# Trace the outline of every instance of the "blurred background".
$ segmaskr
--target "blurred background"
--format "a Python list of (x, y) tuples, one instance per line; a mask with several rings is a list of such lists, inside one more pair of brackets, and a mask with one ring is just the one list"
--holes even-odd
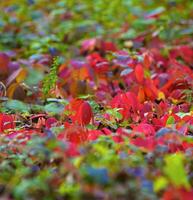
[(113, 40), (117, 45), (122, 47), (130, 45), (129, 41), (135, 41), (136, 37), (139, 41), (134, 45), (134, 49), (145, 45), (153, 38), (164, 40), (167, 45), (175, 44), (179, 42), (184, 43), (189, 43), (193, 30), (193, 0), (164, 0), (160, 1), (150, 0), (87, 0), (9, 0), (4, 1), (0, 0), (0, 50), (7, 50), (11, 49), (17, 51), (17, 56), (27, 57), (39, 53), (50, 53), (55, 54), (59, 52), (68, 56), (77, 55), (77, 49), (85, 38), (101, 37), (108, 40)]

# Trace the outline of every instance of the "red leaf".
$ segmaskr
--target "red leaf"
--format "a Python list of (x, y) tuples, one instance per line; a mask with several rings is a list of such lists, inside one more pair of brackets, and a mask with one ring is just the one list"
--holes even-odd
[(135, 76), (137, 80), (139, 83), (143, 83), (144, 77), (144, 71), (141, 64), (138, 64), (135, 68)]
[(188, 46), (181, 46), (178, 51), (179, 52), (180, 52), (183, 58), (187, 63), (191, 65), (193, 61), (193, 49)]
[(122, 137), (119, 135), (116, 135), (112, 136), (113, 141), (117, 143), (120, 143), (124, 141)]
[(181, 120), (181, 119), (178, 115), (174, 114), (169, 114), (171, 115), (167, 114), (165, 115), (161, 118), (161, 119), (165, 127), (167, 124), (166, 124), (169, 117), (173, 117), (176, 123), (177, 122)]
[(88, 136), (88, 140), (92, 141), (97, 139), (100, 135), (103, 135), (102, 131), (98, 130), (90, 130)]
[(155, 86), (153, 81), (149, 79), (146, 79), (144, 89), (145, 94), (147, 98), (151, 100), (155, 100), (158, 96), (158, 92), (159, 92), (158, 90)]
[(77, 111), (78, 110), (80, 106), (84, 101), (80, 99), (73, 99), (70, 103), (70, 105), (69, 106), (72, 111)]
[(181, 200), (192, 200), (193, 194), (193, 190), (188, 191), (183, 188), (168, 188), (164, 194), (163, 196), (163, 200), (172, 200), (176, 199)]
[(51, 117), (47, 119), (45, 123), (46, 128), (50, 129), (51, 127), (57, 123), (57, 120), (53, 117)]
[(93, 119), (93, 114), (92, 109), (88, 102), (84, 101), (80, 99), (73, 99), (70, 104), (69, 106), (71, 111), (74, 112), (71, 116), (71, 118), (73, 122), (77, 122), (78, 124), (83, 126), (86, 125), (90, 123), (91, 119)]
[(8, 56), (4, 53), (0, 53), (0, 80), (3, 80), (8, 75), (9, 71), (9, 62), (10, 60)]
[(107, 42), (103, 41), (102, 40), (101, 45), (102, 50), (107, 51), (113, 51), (113, 52), (117, 50), (116, 46), (111, 42)]
[(144, 139), (139, 137), (135, 139), (131, 139), (131, 143), (138, 147), (143, 148), (147, 150), (152, 151), (154, 150), (156, 146), (156, 142), (153, 137), (146, 138)]
[(149, 69), (149, 67), (150, 67), (152, 62), (152, 58), (146, 53), (144, 55), (144, 62), (143, 63), (145, 68)]
[(99, 54), (95, 52), (96, 53), (93, 53), (87, 56), (87, 60), (92, 68), (94, 69), (96, 73), (102, 74), (108, 71), (109, 67), (108, 61), (100, 56), (100, 54)]
[(73, 143), (70, 143), (68, 146), (67, 150), (65, 150), (65, 153), (67, 157), (75, 157), (80, 155), (79, 151), (78, 150), (77, 145)]
[(83, 126), (89, 124), (91, 120), (93, 117), (92, 109), (88, 102), (83, 102), (80, 106), (77, 112), (76, 117), (77, 120), (79, 124)]
[(110, 104), (112, 108), (122, 108), (119, 112), (121, 113), (124, 119), (129, 119), (127, 118), (131, 116), (131, 110), (135, 112), (137, 112), (138, 108), (138, 102), (137, 98), (135, 94), (131, 92), (126, 92), (128, 93), (121, 93), (115, 96), (112, 100)]
[(144, 133), (146, 137), (147, 136), (153, 136), (155, 134), (155, 130), (153, 126), (149, 124), (143, 123), (139, 124), (139, 125), (134, 127), (133, 130), (133, 131), (141, 133)]
[(14, 119), (12, 115), (2, 114), (0, 114), (0, 132), (3, 132), (8, 129), (14, 129), (15, 127)]
[(89, 52), (93, 51), (98, 44), (98, 40), (95, 38), (91, 38), (93, 39), (84, 40), (81, 47), (81, 52), (84, 53), (85, 51), (89, 51)]
[(70, 126), (70, 127), (66, 129), (58, 135), (58, 139), (61, 140), (67, 141), (77, 144), (79, 144), (87, 140), (88, 136), (88, 132), (86, 130), (79, 126), (74, 125)]

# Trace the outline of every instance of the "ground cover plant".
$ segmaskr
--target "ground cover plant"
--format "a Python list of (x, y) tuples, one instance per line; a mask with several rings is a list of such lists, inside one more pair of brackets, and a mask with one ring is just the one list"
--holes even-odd
[(110, 1), (102, 0), (91, 1), (87, 0), (20, 0), (0, 1), (0, 156), (0, 193), (1, 199), (10, 200), (40, 200), (70, 199), (133, 200), (192, 200), (193, 196), (193, 80), (193, 44), (192, 40), (193, 30), (193, 2), (189, 0), (154, 1), (150, 0), (114, 0)]

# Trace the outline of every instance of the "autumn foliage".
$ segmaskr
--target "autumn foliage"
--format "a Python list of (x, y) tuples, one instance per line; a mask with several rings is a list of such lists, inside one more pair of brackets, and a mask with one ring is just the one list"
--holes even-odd
[[(158, 3), (149, 1), (141, 3), (135, 0), (127, 1), (116, 1), (108, 2), (109, 7), (104, 7), (107, 2), (97, 1), (93, 3), (62, 0), (46, 1), (49, 7), (45, 7), (43, 1), (27, 1), (19, 6), (14, 0), (0, 3), (5, 13), (0, 14), (0, 30), (4, 34), (0, 39), (0, 89), (0, 195), (4, 199), (77, 199), (136, 199), (191, 200), (193, 195), (193, 104), (193, 53), (191, 20), (187, 17), (192, 14), (190, 3), (181, 4), (176, 1)], [(183, 20), (179, 19), (179, 13), (183, 10), (181, 16)]]

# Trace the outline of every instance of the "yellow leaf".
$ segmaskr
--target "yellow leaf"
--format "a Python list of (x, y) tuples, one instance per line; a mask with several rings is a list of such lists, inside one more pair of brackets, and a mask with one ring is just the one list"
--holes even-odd
[(166, 187), (167, 187), (168, 183), (167, 179), (166, 178), (161, 176), (162, 177), (157, 178), (154, 183), (154, 187), (153, 185), (154, 189), (155, 190), (153, 191), (158, 192)]
[(158, 98), (156, 99), (161, 100), (165, 100), (165, 94), (163, 92), (159, 91), (158, 94)]
[(27, 74), (27, 70), (26, 69), (22, 69), (18, 74), (16, 78), (16, 82), (18, 83), (22, 83), (20, 82), (24, 81), (25, 77), (26, 79)]

